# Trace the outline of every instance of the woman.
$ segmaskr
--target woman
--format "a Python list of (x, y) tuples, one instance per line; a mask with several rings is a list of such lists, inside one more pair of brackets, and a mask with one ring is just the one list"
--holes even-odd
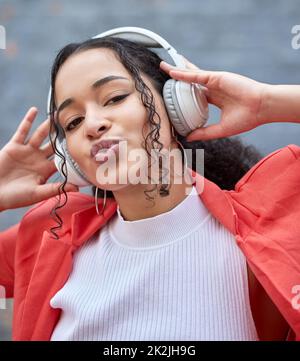
[[(161, 97), (162, 86), (169, 77), (205, 84), (209, 102), (222, 109), (221, 124), (194, 131), (186, 140), (218, 138), (240, 133), (272, 121), (300, 121), (297, 107), (298, 87), (265, 85), (231, 73), (200, 71), (190, 64), (190, 70), (179, 71), (164, 63), (154, 54), (137, 45), (121, 39), (97, 40), (66, 46), (57, 56), (52, 71), (51, 127), (52, 135), (63, 130), (69, 153), (94, 185), (111, 193), (102, 217), (98, 216), (89, 196), (71, 191), (63, 204), (56, 205), (53, 198), (38, 204), (27, 213), (20, 224), (2, 233), (0, 241), (0, 283), (7, 288), (7, 297), (15, 297), (14, 339), (40, 340), (77, 339), (143, 339), (154, 340), (229, 339), (234, 340), (285, 339), (291, 327), (299, 338), (299, 315), (291, 303), (290, 286), (298, 281), (299, 273), (299, 228), (289, 226), (299, 215), (299, 146), (289, 146), (266, 157), (255, 166), (238, 182), (234, 191), (222, 190), (206, 179), (204, 190), (201, 195), (196, 183), (186, 195), (186, 183), (173, 184), (168, 188), (156, 183), (159, 193), (153, 196), (153, 188), (143, 184), (103, 183), (97, 175), (99, 163), (90, 149), (100, 140), (116, 138), (127, 142), (129, 149), (149, 146), (149, 141), (166, 149), (178, 148)], [(42, 185), (55, 169), (36, 163), (20, 182), (28, 187), (28, 193), (21, 200), (15, 201), (16, 190), (1, 181), (1, 209), (30, 204), (52, 196), (58, 188)], [(27, 145), (23, 145), (36, 111), (32, 108), (6, 149), (2, 150), (0, 161), (5, 164), (8, 151), (20, 147), (34, 148), (44, 165), (51, 152), (48, 146), (39, 151), (48, 123), (44, 123)], [(116, 77), (101, 87), (90, 86), (106, 76)], [(59, 225), (53, 228), (48, 215), (54, 208)], [(118, 164), (118, 175), (127, 175), (127, 163)], [(174, 167), (183, 160), (176, 158)], [(37, 185), (37, 192), (29, 192)], [(275, 268), (281, 264), (280, 274)], [(149, 166), (147, 158), (143, 168)], [(63, 190), (72, 190), (65, 185)]]

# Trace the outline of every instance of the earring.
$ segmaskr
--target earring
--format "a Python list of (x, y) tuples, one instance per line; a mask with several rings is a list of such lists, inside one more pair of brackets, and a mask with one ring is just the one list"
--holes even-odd
[(95, 203), (96, 211), (98, 215), (101, 215), (105, 207), (106, 203), (106, 190), (104, 190), (104, 197), (103, 206), (101, 212), (101, 214), (99, 214), (98, 203), (98, 192), (99, 188), (97, 187), (96, 186), (95, 197)]

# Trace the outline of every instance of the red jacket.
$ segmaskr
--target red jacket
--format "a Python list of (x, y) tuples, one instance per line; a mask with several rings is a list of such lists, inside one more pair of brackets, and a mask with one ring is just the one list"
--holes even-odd
[[(222, 190), (215, 184), (192, 171), (192, 176), (197, 178), (196, 187), (200, 193), (199, 184), (204, 180), (204, 189), (200, 195), (201, 199), (210, 212), (235, 236), (238, 245), (246, 257), (249, 267), (290, 326), (297, 340), (300, 340), (300, 308), (295, 306), (300, 305), (300, 298), (292, 291), (294, 286), (300, 285), (300, 148), (293, 144), (272, 153), (263, 159), (247, 172), (232, 191)], [(6, 297), (14, 297), (13, 340), (49, 340), (60, 315), (60, 310), (51, 308), (49, 301), (63, 286), (67, 280), (72, 269), (72, 254), (114, 215), (117, 205), (113, 199), (108, 199), (103, 217), (96, 215), (93, 197), (81, 193), (73, 192), (68, 194), (68, 204), (61, 209), (60, 215), (63, 220), (63, 227), (58, 233), (60, 240), (54, 239), (48, 229), (55, 225), (50, 213), (55, 202), (54, 198), (41, 202), (27, 212), (20, 223), (0, 233), (0, 284), (6, 288)], [(100, 210), (102, 200), (98, 200)]]

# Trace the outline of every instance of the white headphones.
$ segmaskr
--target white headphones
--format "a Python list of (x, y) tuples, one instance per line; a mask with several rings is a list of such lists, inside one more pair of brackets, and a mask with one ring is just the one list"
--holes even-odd
[[(200, 85), (192, 83), (192, 84), (181, 81), (177, 81), (173, 79), (169, 79), (165, 84), (163, 90), (163, 98), (170, 120), (177, 132), (181, 135), (186, 136), (195, 129), (203, 126), (206, 122), (208, 118), (208, 105), (206, 97)], [(98, 34), (92, 38), (116, 37), (125, 39), (145, 46), (149, 48), (161, 48), (165, 49), (173, 60), (176, 67), (186, 68), (184, 60), (170, 44), (159, 35), (146, 29), (137, 27), (120, 27)], [(68, 182), (83, 187), (92, 185), (68, 152), (65, 138), (59, 135), (56, 144), (57, 149), (63, 154), (66, 160), (66, 173)], [(62, 160), (59, 156), (55, 154), (54, 161), (59, 172), (62, 176)], [(49, 115), (50, 109), (50, 105), (51, 87), (50, 87), (47, 106)]]

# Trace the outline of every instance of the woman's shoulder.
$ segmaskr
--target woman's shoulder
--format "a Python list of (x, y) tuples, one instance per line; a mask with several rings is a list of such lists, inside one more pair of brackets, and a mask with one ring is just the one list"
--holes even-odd
[(250, 186), (255, 187), (257, 186), (261, 189), (266, 187), (270, 182), (274, 182), (280, 178), (284, 180), (284, 177), (290, 178), (298, 177), (300, 180), (300, 146), (293, 144), (291, 144), (279, 149), (278, 149), (267, 155), (263, 158), (257, 163), (237, 182), (235, 187), (235, 191), (240, 191), (244, 187)]
[[(36, 222), (40, 225), (47, 223), (52, 220), (51, 215), (53, 211), (59, 204), (63, 205), (65, 203), (64, 199), (66, 198), (62, 194), (60, 203), (58, 201), (58, 197), (52, 197), (46, 200), (40, 202), (35, 205), (28, 210), (24, 215), (22, 219), (21, 224), (27, 223), (34, 224), (31, 222)], [(80, 192), (68, 192), (65, 205), (57, 209), (60, 217), (66, 219), (76, 212), (81, 210), (92, 205), (94, 201), (94, 197)]]
[[(295, 214), (299, 215), (298, 209), (300, 202), (300, 147), (296, 145), (292, 144), (277, 150), (266, 156), (250, 169), (236, 184), (234, 190), (226, 191), (235, 206), (241, 210), (240, 215), (244, 215), (256, 218), (266, 216), (269, 220), (271, 216), (274, 222), (285, 215), (290, 219), (295, 219)], [(249, 209), (249, 212), (245, 212), (241, 209)]]

